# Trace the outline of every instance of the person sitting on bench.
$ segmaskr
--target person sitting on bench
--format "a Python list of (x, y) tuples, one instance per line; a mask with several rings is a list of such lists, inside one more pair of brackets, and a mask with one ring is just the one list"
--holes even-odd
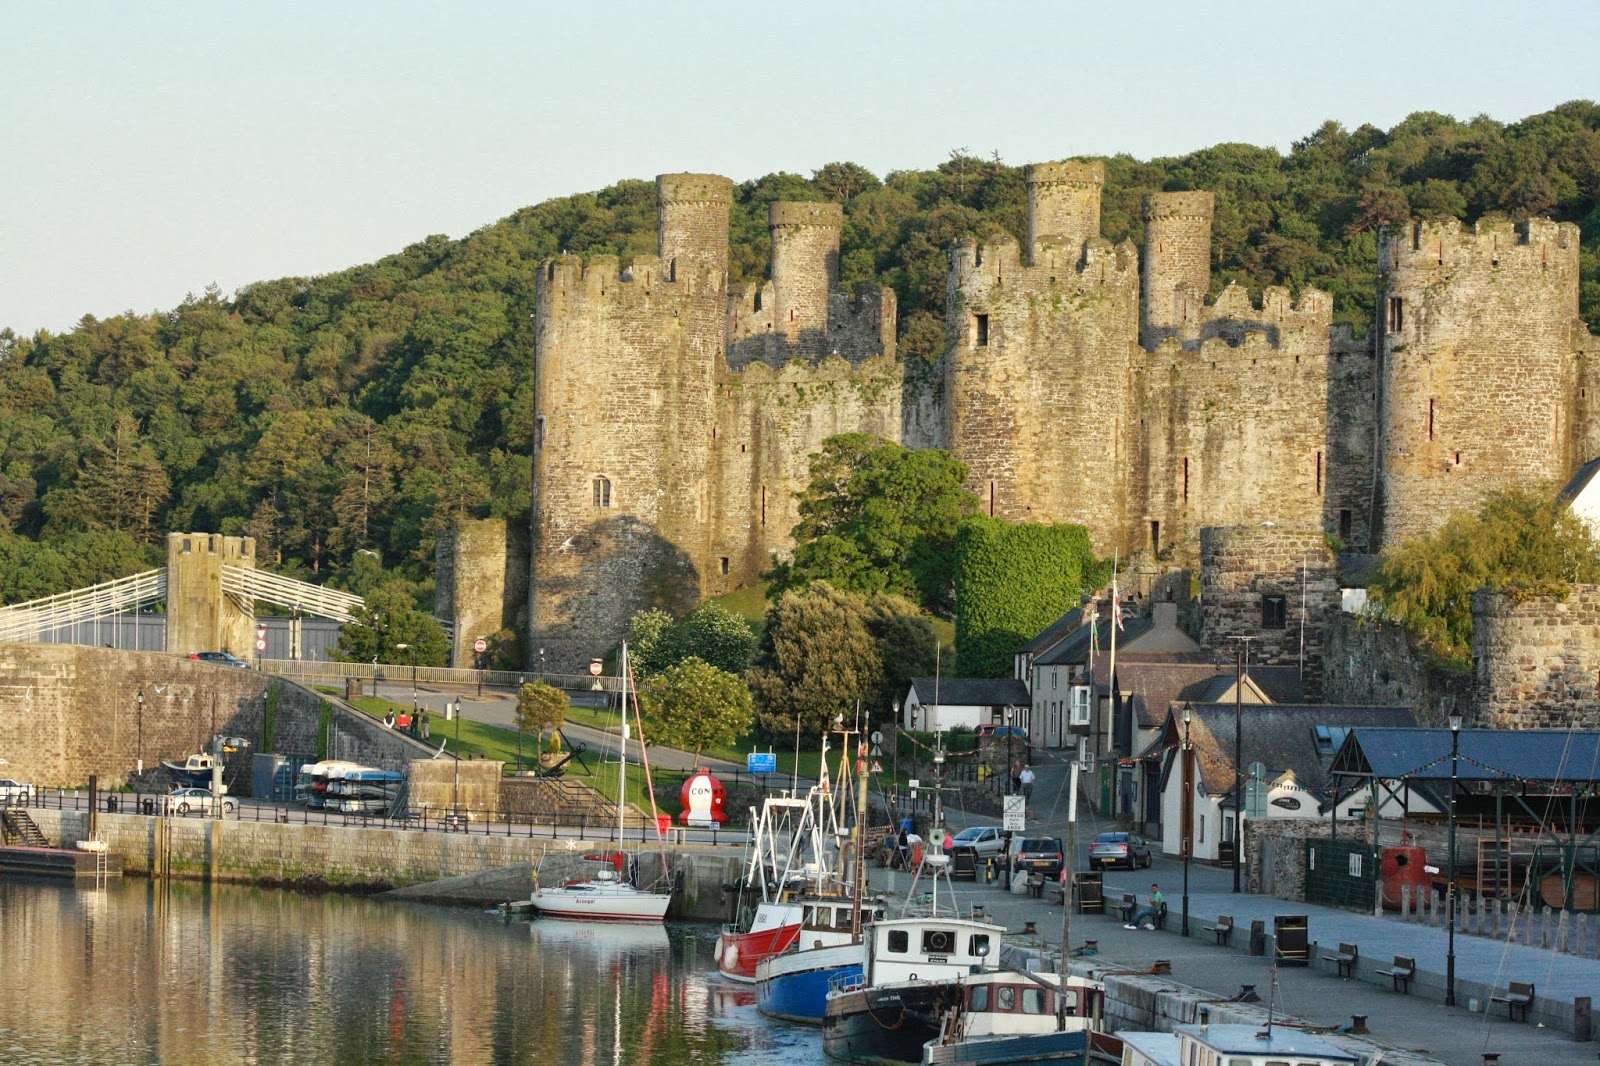
[(1130, 923), (1125, 925), (1125, 929), (1136, 929), (1142, 926), (1149, 931), (1155, 929), (1154, 920), (1160, 913), (1164, 905), (1164, 898), (1157, 883), (1152, 883), (1150, 896), (1147, 905), (1136, 913)]

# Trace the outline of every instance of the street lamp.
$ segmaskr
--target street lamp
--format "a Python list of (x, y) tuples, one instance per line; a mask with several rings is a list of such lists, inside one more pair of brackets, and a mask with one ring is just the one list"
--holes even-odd
[(1457, 842), (1456, 837), (1459, 741), (1463, 717), (1458, 713), (1450, 713), (1447, 718), (1451, 735), (1451, 784), (1448, 823), (1447, 930), (1447, 962), (1445, 1006), (1456, 1005), (1455, 988), (1455, 952), (1454, 948), (1456, 917)]
[(1014, 708), (1007, 707), (1004, 712), (1004, 717), (1006, 724), (1007, 754), (1006, 768), (1008, 784), (1007, 789), (1008, 794), (1013, 791), (1017, 781), (1017, 777), (1013, 760), (1011, 726), (1014, 719)]
[(136, 703), (137, 707), (136, 720), (136, 773), (142, 776), (143, 772), (142, 743), (142, 711), (145, 700), (144, 694), (141, 689), (136, 692)]
[(1235, 636), (1238, 643), (1236, 652), (1234, 764), (1235, 799), (1234, 848), (1232, 868), (1232, 892), (1237, 895), (1241, 890), (1241, 870), (1244, 841), (1243, 829), (1245, 812), (1244, 807), (1244, 781), (1242, 773), (1242, 684), (1248, 664), (1248, 646), (1252, 636)]
[(413, 695), (412, 719), (415, 723), (418, 707), (417, 677), (414, 647), (408, 643), (398, 643), (394, 645), (397, 650), (407, 651), (411, 667), (411, 676), (413, 688), (412, 697)]
[(898, 736), (901, 729), (901, 703), (896, 699), (893, 703), (893, 740), (891, 778), (892, 782), (891, 793), (894, 798), (893, 820), (897, 825), (900, 816), (899, 801), (898, 758), (899, 741)]
[(1193, 814), (1192, 751), (1190, 735), (1192, 707), (1186, 702), (1183, 715), (1184, 732), (1182, 754), (1182, 784), (1184, 789), (1181, 851), (1183, 863), (1182, 905), (1183, 909), (1181, 933), (1184, 937), (1189, 937), (1189, 871), (1192, 848), (1192, 826)]

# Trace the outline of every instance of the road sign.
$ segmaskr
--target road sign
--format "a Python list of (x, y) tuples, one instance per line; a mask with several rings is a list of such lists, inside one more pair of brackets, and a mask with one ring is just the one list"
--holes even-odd
[(761, 753), (753, 752), (747, 754), (747, 772), (754, 773), (773, 773), (777, 771), (776, 757), (774, 753)]
[(255, 632), (257, 639), (260, 640), (265, 639), (267, 632), (266, 627), (262, 626), (257, 626)]
[(1025, 797), (1018, 795), (1008, 795), (1003, 798), (1004, 805), (1003, 824), (1002, 828), (1009, 832), (1025, 832)]
[(479, 637), (474, 641), (474, 651), (478, 653), (482, 653), (486, 651), (488, 646), (486, 639)]
[(882, 753), (881, 747), (875, 743), (871, 746), (870, 755), (875, 758), (881, 757)]
[(870, 740), (872, 744), (875, 747), (882, 744), (884, 737), (882, 731), (874, 730), (870, 735)]
[(918, 788), (920, 784), (920, 780), (912, 777), (909, 781), (909, 788), (914, 790)]
[(871, 766), (871, 773), (876, 774), (881, 774), (883, 771), (880, 763), (875, 760)]
[(258, 637), (255, 642), (256, 651), (264, 651), (266, 648), (266, 641), (264, 638)]
[(588, 670), (592, 675), (598, 677), (602, 672), (603, 667), (601, 659), (592, 659)]

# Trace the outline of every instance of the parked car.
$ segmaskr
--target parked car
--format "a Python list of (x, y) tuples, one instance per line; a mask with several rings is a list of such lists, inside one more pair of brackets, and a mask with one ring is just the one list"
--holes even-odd
[[(175, 790), (163, 797), (163, 813), (183, 815), (194, 813), (209, 815), (214, 813), (214, 799), (211, 790), (190, 787)], [(224, 795), (221, 802), (221, 808), (224, 815), (233, 815), (237, 808), (237, 801)]]
[(1012, 855), (1012, 866), (1015, 871), (1029, 871), (1039, 873), (1050, 879), (1059, 879), (1064, 862), (1065, 854), (1060, 837), (1020, 837), (1013, 840)]
[(249, 669), (248, 663), (225, 651), (204, 651), (189, 653), (189, 659), (215, 664), (226, 665)]
[(1002, 852), (1004, 845), (1003, 831), (999, 826), (975, 826), (964, 829), (948, 840), (947, 848), (951, 850), (964, 847), (973, 849), (979, 858), (998, 855)]
[(1089, 847), (1089, 869), (1104, 869), (1113, 865), (1125, 865), (1130, 869), (1151, 866), (1152, 854), (1147, 841), (1136, 835), (1125, 832), (1111, 832), (1098, 835)]
[(17, 805), (25, 805), (31, 802), (34, 792), (34, 787), (30, 784), (23, 783), (10, 779), (0, 779), (0, 805), (10, 806)]
[(1027, 731), (1021, 727), (1016, 726), (985, 724), (976, 727), (975, 734), (981, 737), (994, 737), (999, 738), (1012, 737), (1025, 740), (1027, 736)]

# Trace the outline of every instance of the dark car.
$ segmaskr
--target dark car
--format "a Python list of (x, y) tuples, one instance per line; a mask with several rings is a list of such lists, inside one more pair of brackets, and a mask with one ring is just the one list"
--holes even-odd
[(250, 664), (224, 651), (204, 651), (190, 653), (189, 659), (215, 664), (226, 665), (248, 669)]
[(1113, 865), (1125, 865), (1130, 869), (1151, 866), (1152, 856), (1148, 843), (1142, 838), (1128, 832), (1112, 832), (1099, 834), (1089, 846), (1089, 869), (1103, 869)]
[(1061, 840), (1055, 837), (1021, 837), (1014, 846), (1013, 868), (1017, 871), (1037, 872), (1051, 879), (1059, 879), (1064, 861), (1064, 851)]

